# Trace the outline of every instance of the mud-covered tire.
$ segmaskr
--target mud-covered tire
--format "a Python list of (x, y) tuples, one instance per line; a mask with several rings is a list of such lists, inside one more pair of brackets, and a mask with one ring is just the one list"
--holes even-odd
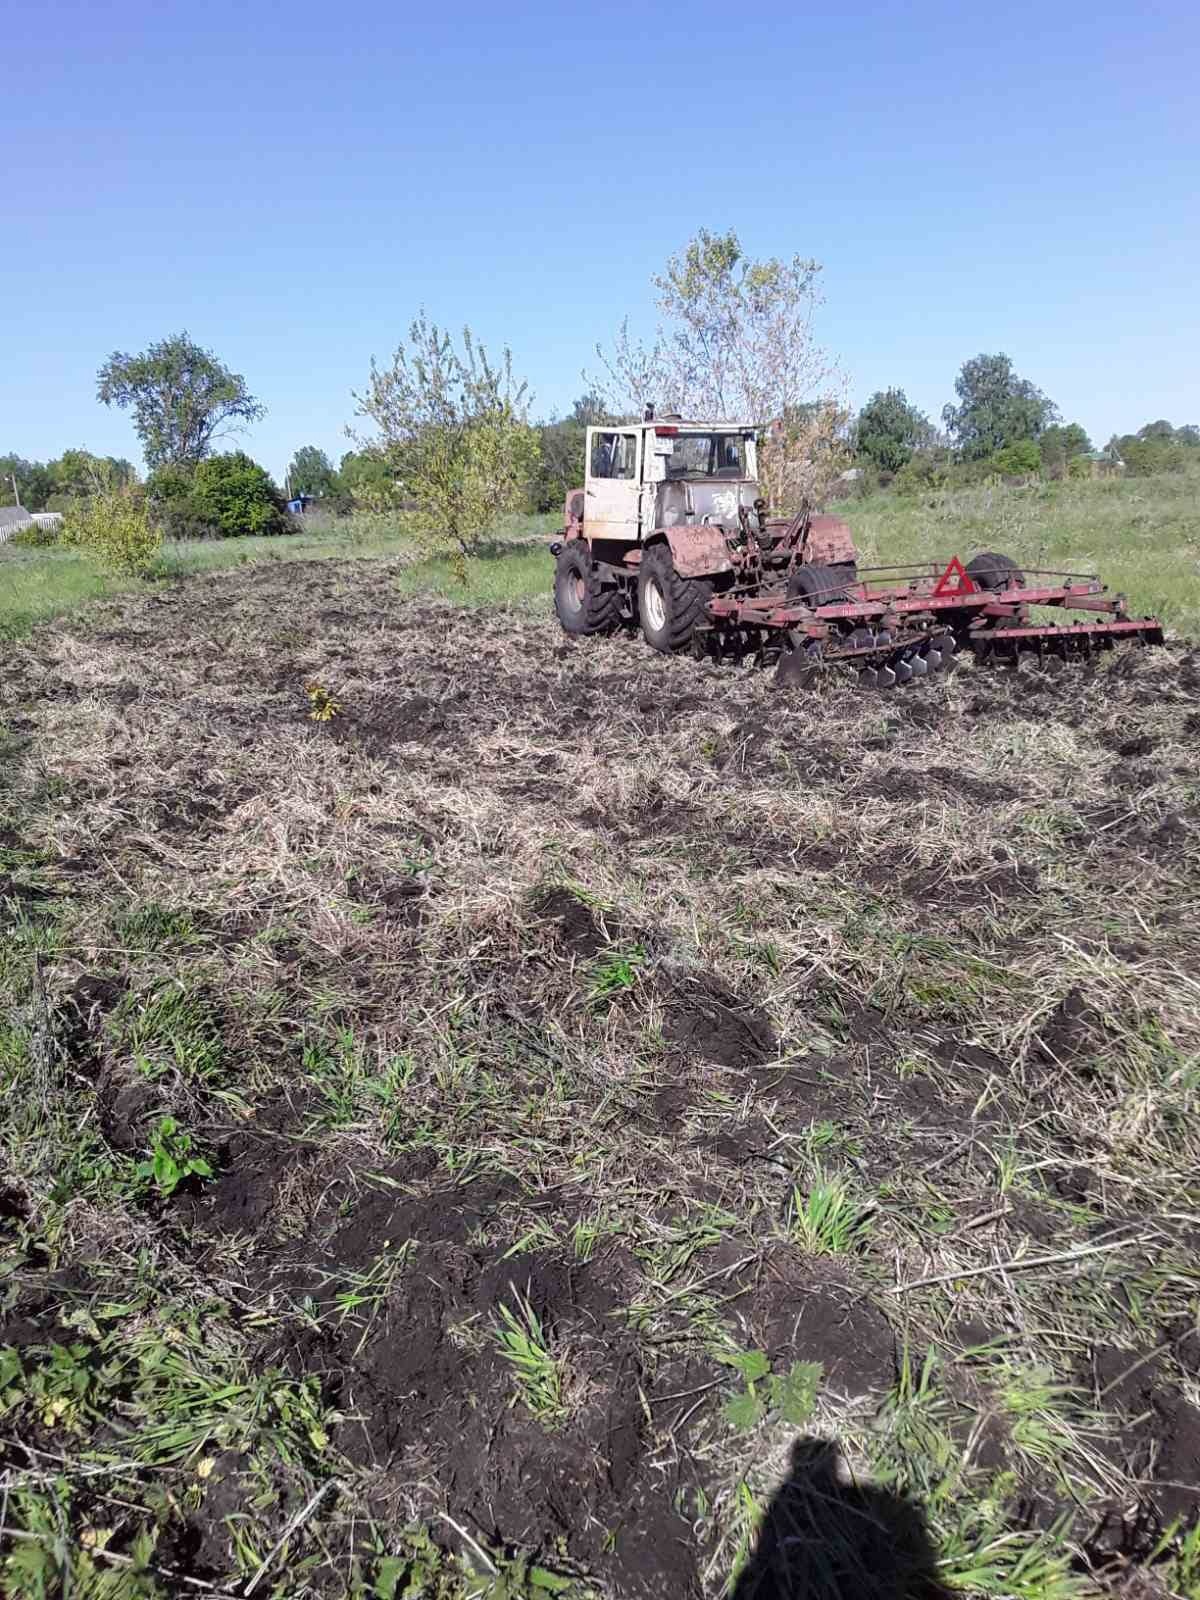
[(974, 556), (966, 565), (966, 572), (978, 589), (991, 592), (1005, 588), (1012, 582), (1019, 586), (1024, 583), (1024, 576), (1016, 562), (1006, 555), (992, 552), (984, 552)]
[(814, 605), (841, 603), (847, 600), (845, 585), (849, 581), (843, 564), (836, 567), (817, 564), (805, 564), (796, 568), (789, 578), (787, 589), (788, 598), (799, 599)]
[(682, 577), (675, 568), (669, 548), (660, 544), (649, 548), (643, 556), (638, 576), (638, 612), (643, 635), (653, 649), (666, 653), (686, 649), (706, 619), (708, 604), (714, 592), (712, 579)]
[(589, 546), (582, 540), (572, 540), (564, 545), (557, 558), (554, 589), (555, 609), (561, 625), (569, 635), (584, 636), (610, 631), (619, 621), (620, 593), (616, 586), (605, 586), (592, 558)]

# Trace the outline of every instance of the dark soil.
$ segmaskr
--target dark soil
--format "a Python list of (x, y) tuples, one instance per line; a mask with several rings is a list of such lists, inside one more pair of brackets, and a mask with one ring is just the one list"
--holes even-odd
[(712, 976), (698, 975), (677, 983), (667, 1006), (664, 1039), (684, 1055), (692, 1055), (726, 1068), (744, 1069), (760, 1065), (775, 1054), (777, 1041), (769, 1019), (761, 1009), (731, 993)]
[(593, 910), (566, 890), (561, 888), (552, 888), (536, 895), (532, 902), (532, 910), (538, 919), (552, 928), (557, 939), (566, 950), (579, 957), (588, 958), (595, 956), (606, 942)]
[[(352, 1569), (344, 1544), (326, 1561), (322, 1540), (415, 1514), (451, 1545), (442, 1513), (496, 1552), (533, 1551), (627, 1600), (695, 1600), (724, 1581), (711, 1555), (761, 1438), (786, 1455), (781, 1425), (738, 1438), (722, 1409), (737, 1379), (713, 1360), (718, 1339), (822, 1369), (822, 1425), (844, 1411), (862, 1438), (907, 1360), (935, 1347), (954, 1430), (982, 1415), (972, 1466), (1013, 1475), (1006, 1528), (1070, 1517), (1070, 1539), (1100, 1562), (1145, 1555), (1170, 1520), (1200, 1517), (1200, 1335), (1188, 1297), (1196, 1247), (1181, 1224), (1188, 1172), (1143, 1198), (1132, 1180), (1190, 1137), (1192, 1039), (1169, 995), (1195, 944), (1196, 716), (1177, 663), (1152, 656), (1130, 676), (975, 673), (875, 703), (833, 684), (811, 697), (774, 693), (763, 673), (655, 656), (625, 638), (566, 641), (543, 621), (397, 599), (393, 568), (312, 563), (163, 587), (52, 627), (0, 680), (3, 725), (30, 737), (0, 840), (0, 919), (44, 941), (50, 1048), (20, 1091), (95, 1142), (78, 1197), (57, 1192), (58, 1174), (0, 1166), (0, 1237), (17, 1266), (0, 1284), (0, 1340), (23, 1352), (88, 1336), (86, 1317), (144, 1274), (160, 1309), (242, 1347), (247, 1372), (307, 1380), (336, 1415), (318, 1472), (336, 1471), (340, 1497), (295, 1538), (300, 1577), (318, 1595)], [(162, 1473), (160, 1563), (230, 1593), (239, 1585), (228, 1518), (248, 1516), (247, 1545), (267, 1553), (312, 1492), (283, 1460), (263, 1467), (213, 1441), (209, 1476)], [(1124, 1496), (1071, 1502), (1020, 1457), (987, 1392), (995, 1358), (963, 1352), (1000, 1341), (1013, 1359), (1053, 1367), (1086, 1417), (1088, 1445), (1126, 1479)], [(164, 983), (185, 985), (223, 1047), (220, 1085), (194, 1079), (165, 1049), (158, 1079), (138, 1074), (121, 1030)], [(821, 1167), (873, 1202), (871, 1238), (846, 1256), (808, 1258), (786, 1240), (789, 1199)], [(533, 1417), (497, 1339), (502, 1307), (529, 1306), (568, 1374), (562, 1415)], [(212, 1180), (132, 1201), (121, 1186), (163, 1113), (175, 1114), (214, 1162)], [(1067, 1274), (993, 1276), (990, 1264), (1111, 1237), (1130, 1211), (1153, 1233), (1142, 1255), (1092, 1257)], [(1083, 774), (1056, 755), (1004, 764), (1005, 738), (1049, 722), (1071, 730)], [(191, 932), (136, 949), (121, 920), (150, 905), (180, 909)], [(599, 1005), (586, 998), (607, 954), (639, 947), (635, 981)], [(1120, 1029), (1149, 1059), (1165, 1037), (1154, 1096), (1120, 1076)], [(73, 1463), (111, 1437), (46, 1427), (33, 1437)], [(1145, 1150), (1112, 1134), (1135, 1090), (1149, 1120)], [(1097, 960), (1092, 976), (1046, 961), (1064, 938)], [(19, 951), (11, 1000), (25, 1028), (31, 967)], [(918, 1284), (946, 1261), (980, 1268), (931, 1292)], [(314, 722), (305, 684), (326, 684), (340, 711)], [(795, 1474), (846, 1506), (810, 1457)], [(997, 1187), (997, 1163), (1013, 1156), (1024, 1174), (1015, 1190)]]

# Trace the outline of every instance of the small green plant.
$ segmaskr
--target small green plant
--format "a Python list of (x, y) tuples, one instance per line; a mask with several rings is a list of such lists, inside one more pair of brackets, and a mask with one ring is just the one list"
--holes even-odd
[(513, 1369), (523, 1401), (532, 1416), (548, 1424), (558, 1421), (564, 1413), (563, 1396), (563, 1377), (561, 1363), (551, 1355), (541, 1323), (528, 1300), (513, 1289), (516, 1311), (504, 1304), (499, 1307), (501, 1324), (494, 1332), (501, 1354)]
[(143, 1182), (152, 1182), (160, 1195), (170, 1197), (187, 1178), (210, 1179), (215, 1175), (211, 1164), (205, 1157), (193, 1152), (192, 1136), (180, 1128), (174, 1117), (164, 1116), (159, 1119), (152, 1136), (150, 1157), (137, 1164), (136, 1177)]
[(723, 1408), (726, 1419), (735, 1428), (745, 1431), (757, 1425), (770, 1409), (776, 1411), (784, 1422), (795, 1427), (806, 1425), (812, 1414), (823, 1372), (820, 1362), (796, 1362), (783, 1374), (772, 1373), (769, 1359), (764, 1351), (717, 1348), (711, 1352), (714, 1360), (737, 1371), (745, 1381), (745, 1389), (728, 1398)]
[(793, 1188), (788, 1208), (788, 1230), (794, 1242), (812, 1254), (842, 1254), (860, 1251), (865, 1247), (872, 1230), (873, 1207), (867, 1206), (852, 1195), (841, 1179), (825, 1177), (819, 1170), (806, 1195), (798, 1186)]
[(305, 692), (310, 704), (309, 716), (313, 721), (328, 722), (338, 715), (342, 708), (340, 703), (334, 699), (330, 690), (318, 681), (312, 681), (305, 685)]
[(21, 1350), (0, 1346), (0, 1418), (25, 1406), (31, 1407), (45, 1427), (59, 1427), (69, 1432), (81, 1432), (84, 1421), (94, 1416), (101, 1387), (93, 1357), (93, 1347), (85, 1343), (55, 1344), (33, 1349), (23, 1362)]
[(623, 951), (615, 950), (606, 953), (598, 962), (594, 970), (588, 998), (594, 1003), (610, 1001), (618, 995), (631, 989), (637, 981), (639, 972), (645, 960), (645, 952), (642, 946), (636, 945)]

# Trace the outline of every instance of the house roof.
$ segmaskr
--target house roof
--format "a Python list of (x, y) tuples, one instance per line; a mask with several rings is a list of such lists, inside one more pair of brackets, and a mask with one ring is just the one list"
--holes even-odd
[(28, 511), (21, 507), (15, 506), (0, 506), (0, 529), (12, 528), (25, 526), (33, 521)]

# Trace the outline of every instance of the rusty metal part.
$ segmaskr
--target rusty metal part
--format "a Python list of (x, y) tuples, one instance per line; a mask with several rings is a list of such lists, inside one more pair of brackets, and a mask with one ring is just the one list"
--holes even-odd
[(831, 515), (816, 515), (809, 518), (807, 531), (802, 548), (805, 562), (830, 566), (855, 563), (857, 554), (852, 532), (847, 524), (839, 518)]
[(665, 539), (670, 548), (676, 570), (685, 578), (720, 575), (734, 571), (729, 544), (721, 527), (714, 525), (684, 524), (665, 530)]
[[(1002, 592), (976, 588), (959, 561), (941, 569), (910, 569), (907, 582), (895, 581), (902, 569), (888, 569), (882, 584), (868, 573), (825, 601), (818, 593), (788, 595), (785, 588), (739, 588), (714, 597), (708, 608), (713, 627), (780, 642), (779, 681), (791, 684), (813, 680), (808, 666), (855, 668), (863, 684), (872, 681), (881, 688), (952, 669), (955, 646), (969, 645), (979, 660), (1011, 660), (1028, 651), (1053, 661), (1126, 642), (1163, 643), (1163, 629), (1157, 618), (1130, 618), (1124, 596), (1108, 596), (1098, 578), (1085, 574), (1031, 573)], [(1032, 607), (1098, 613), (1095, 621), (1041, 621), (1032, 615)]]

